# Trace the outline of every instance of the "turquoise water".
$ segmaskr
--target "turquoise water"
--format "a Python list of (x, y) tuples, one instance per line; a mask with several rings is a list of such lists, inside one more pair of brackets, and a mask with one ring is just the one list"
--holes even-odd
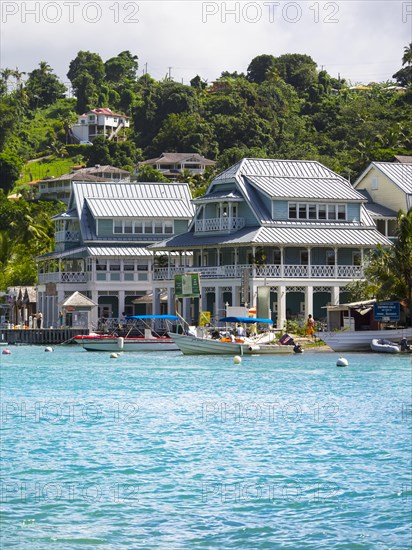
[(412, 406), (410, 357), (366, 354), (348, 354), (349, 368), (336, 368), (337, 353), (309, 353), (288, 357), (245, 357), (240, 365), (234, 365), (231, 357), (186, 357), (174, 352), (159, 354), (125, 354), (114, 360), (104, 353), (89, 353), (73, 346), (56, 348), (54, 353), (44, 353), (44, 347), (14, 346), (10, 356), (1, 355), (2, 427), (2, 503), (1, 548), (89, 548), (184, 549), (207, 548), (230, 549), (401, 549), (410, 548), (412, 492), (411, 449)]

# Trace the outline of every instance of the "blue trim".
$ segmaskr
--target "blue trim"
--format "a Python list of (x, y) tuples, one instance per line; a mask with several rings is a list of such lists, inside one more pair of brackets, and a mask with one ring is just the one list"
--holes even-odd
[(220, 318), (219, 322), (235, 322), (249, 324), (258, 323), (273, 324), (273, 320), (265, 318), (235, 317), (226, 317), (221, 319)]

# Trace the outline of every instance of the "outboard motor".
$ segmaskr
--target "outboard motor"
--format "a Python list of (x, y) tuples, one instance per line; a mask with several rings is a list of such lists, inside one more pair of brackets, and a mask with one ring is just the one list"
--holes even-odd
[(411, 351), (411, 347), (408, 343), (407, 339), (404, 337), (400, 340), (399, 344), (401, 351), (405, 352), (406, 351)]

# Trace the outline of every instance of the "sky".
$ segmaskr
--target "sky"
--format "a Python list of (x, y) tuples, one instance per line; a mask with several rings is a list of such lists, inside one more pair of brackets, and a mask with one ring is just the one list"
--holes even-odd
[(75, 58), (79, 49), (99, 53), (104, 61), (127, 49), (139, 57), (139, 74), (146, 70), (156, 79), (161, 79), (170, 74), (174, 80), (187, 84), (197, 74), (210, 83), (218, 78), (223, 70), (245, 72), (250, 62), (255, 56), (266, 53), (276, 56), (287, 53), (298, 53), (311, 55), (320, 69), (326, 69), (332, 77), (343, 77), (352, 84), (387, 81), (400, 68), (404, 47), (412, 41), (412, 0), (396, 0), (286, 1), (276, 0), (228, 2), (193, 0), (126, 0), (59, 0), (31, 1), (1, 0), (0, 5), (0, 66), (30, 72), (42, 61), (47, 61), (64, 83), (68, 83), (67, 74), (70, 61)]

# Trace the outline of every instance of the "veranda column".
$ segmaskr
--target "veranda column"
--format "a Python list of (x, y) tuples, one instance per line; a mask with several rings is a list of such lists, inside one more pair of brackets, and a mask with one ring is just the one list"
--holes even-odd
[(191, 303), (191, 298), (183, 298), (183, 316), (187, 323), (191, 325), (192, 323)]
[(153, 287), (153, 300), (152, 304), (153, 312), (154, 315), (159, 315), (160, 313), (160, 288)]
[(313, 317), (313, 286), (311, 285), (305, 289), (305, 314), (306, 318), (310, 313)]
[(118, 299), (118, 305), (119, 309), (118, 314), (119, 320), (122, 316), (123, 312), (125, 312), (125, 291), (123, 290), (119, 290)]
[(338, 286), (332, 286), (331, 289), (331, 305), (335, 305), (339, 304), (340, 300), (339, 301), (340, 287)]
[(220, 297), (220, 288), (219, 286), (215, 286), (215, 296), (214, 309), (213, 314), (216, 318), (217, 319), (219, 315), (220, 303), (221, 302)]
[[(98, 314), (99, 310), (98, 306), (91, 308), (91, 310), (90, 317), (89, 317), (92, 327), (88, 327), (91, 328), (97, 328), (98, 324)], [(96, 289), (92, 289), (91, 292), (91, 298), (94, 303), (98, 304), (98, 292)], [(95, 266), (95, 261), (93, 261), (93, 266)]]
[(173, 287), (169, 287), (167, 290), (167, 298), (168, 310), (168, 314), (173, 315), (175, 314), (175, 309), (176, 311), (175, 304), (174, 293), (174, 289)]
[(286, 321), (286, 286), (281, 284), (278, 288), (277, 299), (277, 329), (283, 329)]

